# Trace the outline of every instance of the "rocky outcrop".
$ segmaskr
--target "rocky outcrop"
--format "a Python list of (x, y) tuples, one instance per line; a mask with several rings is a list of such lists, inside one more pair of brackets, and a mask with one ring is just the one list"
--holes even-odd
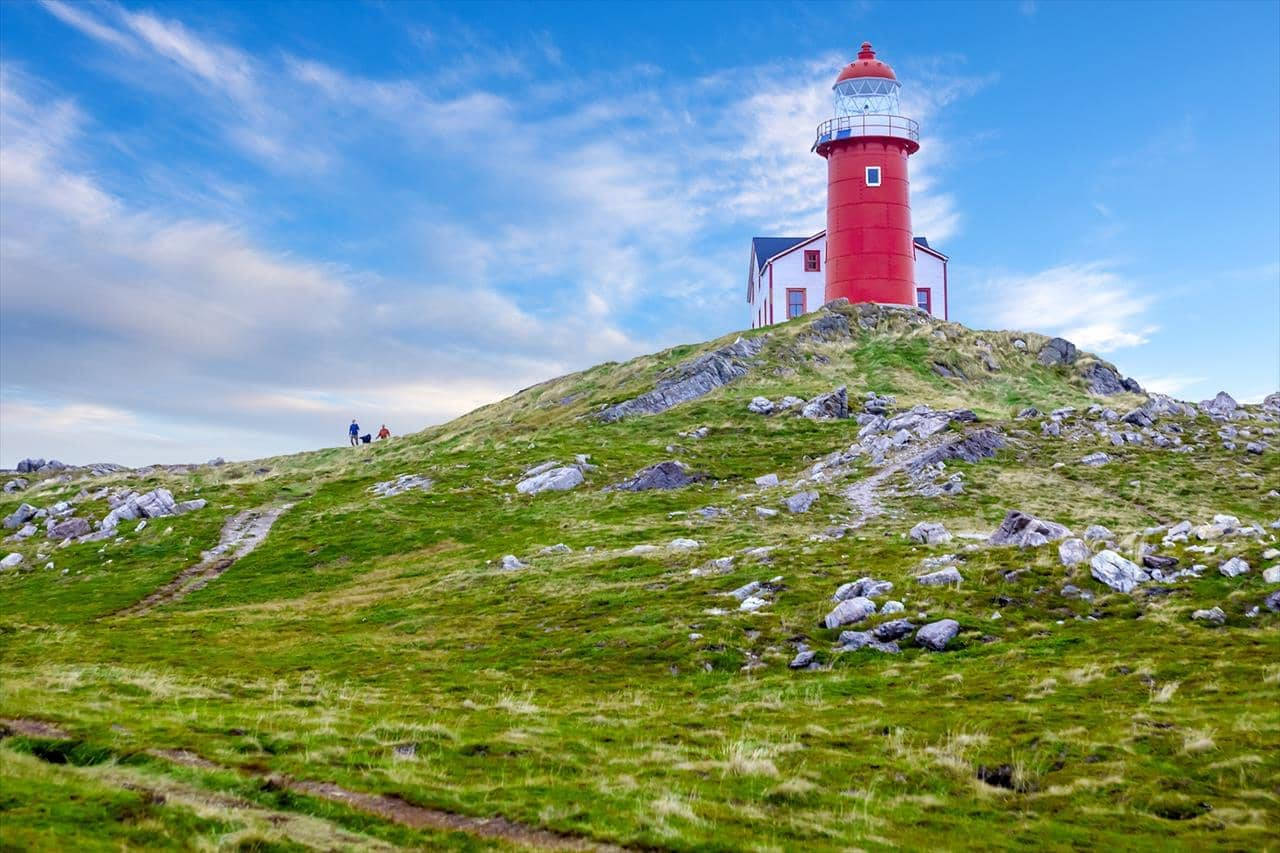
[(1221, 391), (1211, 400), (1202, 401), (1199, 405), (1204, 412), (1215, 419), (1232, 419), (1239, 407), (1238, 403), (1225, 391)]
[(1041, 365), (1050, 366), (1062, 364), (1073, 364), (1078, 356), (1076, 345), (1060, 337), (1055, 337), (1046, 343), (1039, 352), (1037, 360)]
[(1100, 582), (1117, 591), (1127, 593), (1132, 591), (1136, 586), (1151, 579), (1147, 571), (1113, 551), (1108, 549), (1100, 552), (1091, 559), (1091, 575)]
[(575, 488), (584, 482), (584, 476), (579, 466), (563, 466), (542, 470), (517, 482), (516, 491), (521, 494), (534, 495), (549, 491), (565, 491)]
[(657, 414), (678, 405), (703, 396), (746, 375), (750, 368), (750, 359), (758, 354), (764, 343), (766, 337), (757, 337), (747, 340), (740, 338), (731, 345), (717, 349), (675, 367), (670, 375), (659, 380), (654, 390), (607, 408), (596, 416), (602, 421), (613, 422), (629, 416)]
[(17, 528), (36, 516), (38, 511), (37, 508), (24, 502), (12, 513), (3, 520), (4, 527), (10, 529)]
[(820, 495), (815, 491), (804, 491), (786, 498), (784, 503), (789, 512), (797, 514), (807, 512)]
[(652, 490), (669, 490), (681, 488), (702, 479), (706, 475), (691, 472), (686, 465), (678, 461), (664, 461), (640, 470), (632, 477), (612, 486), (608, 490), (630, 491), (634, 492)]
[(935, 522), (918, 522), (908, 534), (911, 541), (926, 545), (943, 544), (951, 541), (952, 537), (950, 533), (943, 524)]
[(824, 619), (823, 623), (826, 628), (833, 629), (865, 620), (869, 616), (876, 612), (876, 605), (867, 597), (856, 597), (840, 601)]
[(48, 529), (47, 538), (54, 540), (62, 540), (89, 535), (92, 529), (89, 521), (83, 518), (73, 517), (54, 524)]
[(801, 411), (802, 416), (814, 420), (844, 419), (849, 417), (847, 389), (844, 385), (832, 391), (818, 396), (806, 403)]
[(997, 529), (988, 540), (989, 545), (1015, 545), (1023, 547), (1035, 547), (1070, 536), (1071, 532), (1068, 528), (1055, 522), (1043, 520), (1019, 511), (1010, 511)]
[(959, 623), (953, 619), (943, 619), (924, 626), (916, 632), (915, 640), (917, 644), (932, 651), (943, 651), (959, 633)]
[[(974, 463), (993, 456), (1006, 445), (1004, 437), (998, 430), (987, 428), (973, 431), (960, 440), (948, 443), (920, 457), (912, 468), (921, 468), (941, 462), (956, 460)], [(951, 416), (955, 420), (955, 412)]]
[(392, 497), (412, 490), (429, 491), (432, 486), (432, 480), (424, 475), (414, 474), (402, 474), (391, 480), (374, 484), (369, 490), (379, 497)]
[(1132, 379), (1122, 377), (1110, 366), (1100, 362), (1091, 362), (1080, 372), (1091, 393), (1108, 396), (1126, 392), (1137, 393), (1142, 393), (1142, 389), (1139, 383)]

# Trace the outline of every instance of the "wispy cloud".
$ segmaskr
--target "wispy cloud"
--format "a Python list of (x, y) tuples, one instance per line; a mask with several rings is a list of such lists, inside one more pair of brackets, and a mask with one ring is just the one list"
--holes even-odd
[(1108, 352), (1145, 343), (1157, 327), (1147, 319), (1152, 300), (1139, 294), (1144, 290), (1114, 269), (1111, 263), (1101, 261), (1057, 266), (1026, 275), (1002, 275), (989, 278), (981, 287), (987, 298), (985, 313), (997, 328), (1022, 329), (1060, 335), (1087, 349)]

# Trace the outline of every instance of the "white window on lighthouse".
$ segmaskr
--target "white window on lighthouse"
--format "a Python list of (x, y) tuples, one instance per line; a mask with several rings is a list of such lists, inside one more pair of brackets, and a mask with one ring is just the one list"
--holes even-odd
[(869, 187), (876, 187), (881, 186), (881, 167), (877, 166), (867, 166), (865, 172), (866, 185)]

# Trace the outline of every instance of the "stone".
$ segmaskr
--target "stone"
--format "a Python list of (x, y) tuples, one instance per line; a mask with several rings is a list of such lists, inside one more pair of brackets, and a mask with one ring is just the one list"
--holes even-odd
[(959, 623), (952, 619), (943, 619), (924, 626), (916, 632), (915, 640), (918, 645), (933, 651), (943, 651), (959, 632)]
[[(1006, 445), (1003, 435), (995, 429), (982, 429), (973, 432), (956, 441), (949, 442), (919, 457), (913, 465), (913, 469), (917, 470), (942, 462), (957, 460), (969, 463), (976, 463), (984, 459), (992, 457)], [(955, 421), (960, 412), (952, 412), (951, 419)]]
[(889, 600), (884, 603), (881, 608), (881, 614), (887, 614), (899, 613), (905, 611), (905, 607), (902, 602), (895, 600)]
[(18, 531), (11, 536), (7, 537), (5, 541), (21, 541), (31, 537), (38, 532), (38, 528), (35, 524), (28, 522), (21, 527)]
[(1081, 589), (1072, 584), (1065, 584), (1059, 592), (1064, 598), (1074, 598), (1086, 601), (1092, 601), (1094, 597), (1092, 593)]
[(1268, 595), (1264, 601), (1264, 606), (1269, 610), (1273, 612), (1280, 612), (1280, 590), (1275, 590)]
[(158, 488), (137, 498), (136, 503), (139, 515), (146, 518), (154, 518), (172, 515), (176, 514), (177, 506), (172, 494), (168, 489)]
[(1262, 455), (1266, 448), (1266, 444), (1259, 442), (1248, 442), (1245, 446), (1246, 452), (1255, 455)]
[(847, 394), (847, 389), (844, 385), (832, 391), (815, 397), (805, 404), (801, 411), (803, 417), (816, 420), (843, 419), (849, 417)]
[(1145, 554), (1142, 558), (1142, 566), (1150, 570), (1158, 570), (1164, 572), (1174, 569), (1178, 564), (1178, 559), (1174, 557), (1155, 554)]
[(1219, 565), (1219, 573), (1226, 577), (1235, 577), (1250, 572), (1250, 565), (1244, 560), (1237, 556), (1230, 559)]
[(775, 406), (775, 411), (781, 412), (793, 409), (804, 404), (806, 400), (802, 398), (790, 395), (786, 395)]
[(867, 392), (863, 407), (864, 412), (874, 415), (884, 415), (896, 404), (896, 398), (890, 395), (879, 395), (874, 392)]
[(997, 545), (1017, 545), (1023, 547), (1034, 547), (1071, 536), (1071, 531), (1063, 525), (1050, 521), (1043, 520), (1016, 510), (1008, 513), (998, 528), (988, 539), (988, 544)]
[(38, 511), (37, 508), (24, 502), (8, 516), (4, 518), (3, 523), (4, 527), (10, 529), (17, 528), (36, 517)]
[(887, 642), (901, 639), (915, 630), (915, 625), (906, 619), (896, 619), (881, 624), (872, 629), (872, 635), (881, 642)]
[(909, 533), (909, 538), (913, 541), (924, 545), (944, 544), (952, 541), (952, 535), (943, 524), (935, 522), (918, 522)]
[(1078, 355), (1077, 347), (1072, 343), (1060, 337), (1055, 337), (1046, 343), (1039, 352), (1037, 360), (1041, 365), (1049, 366), (1074, 363)]
[(1023, 408), (1016, 416), (1016, 419), (1032, 419), (1037, 418), (1042, 414), (1036, 407), (1032, 406)]
[(1200, 408), (1211, 417), (1219, 419), (1232, 419), (1239, 404), (1225, 391), (1221, 391), (1211, 400), (1200, 401)]
[(855, 651), (866, 648), (884, 653), (897, 654), (901, 650), (895, 642), (884, 643), (876, 640), (871, 632), (851, 631), (845, 631), (840, 634), (839, 641), (841, 645), (837, 650), (841, 652)]
[(1070, 567), (1089, 560), (1092, 555), (1088, 546), (1083, 540), (1076, 538), (1068, 538), (1060, 543), (1058, 548), (1060, 560), (1063, 566)]
[(752, 596), (762, 588), (762, 584), (758, 581), (752, 581), (734, 590), (730, 591), (727, 595), (731, 596), (741, 602)]
[(1116, 538), (1114, 533), (1109, 529), (1102, 525), (1094, 525), (1087, 527), (1082, 537), (1087, 541), (1091, 542), (1096, 541), (1112, 541)]
[(503, 556), (501, 563), (503, 569), (509, 571), (527, 568), (527, 565), (521, 561), (514, 555), (510, 554)]
[(794, 514), (804, 513), (808, 511), (819, 496), (818, 492), (814, 491), (804, 491), (786, 498), (784, 502), (788, 511)]
[(202, 498), (177, 502), (175, 509), (177, 514), (181, 515), (190, 512), (197, 511), (204, 508), (207, 504), (207, 500)]
[(19, 473), (33, 473), (39, 471), (45, 464), (44, 458), (28, 458), (22, 460), (17, 463), (16, 470)]
[(765, 507), (755, 507), (756, 515), (762, 518), (771, 518), (779, 515), (778, 510)]
[(687, 538), (676, 538), (670, 542), (669, 547), (680, 550), (690, 550), (702, 547), (699, 541)]
[(807, 669), (811, 667), (815, 664), (816, 652), (809, 650), (802, 650), (796, 655), (788, 665), (790, 669)]
[(15, 478), (4, 483), (3, 490), (4, 493), (13, 493), (25, 489), (28, 484), (28, 480), (21, 478)]
[(1099, 451), (1086, 455), (1080, 459), (1080, 464), (1091, 467), (1096, 467), (1104, 465), (1111, 461), (1111, 457), (1104, 452)]
[(1203, 621), (1215, 625), (1224, 625), (1226, 620), (1226, 615), (1220, 608), (1216, 606), (1210, 609), (1200, 609), (1193, 612), (1191, 618), (1196, 621)]
[(572, 549), (564, 543), (559, 543), (542, 548), (539, 553), (542, 555), (552, 555), (572, 553)]
[[(424, 475), (410, 474), (402, 474), (389, 481), (377, 483), (369, 489), (378, 497), (390, 497), (414, 490), (428, 491), (433, 485), (432, 480)], [(539, 466), (540, 470), (536, 470), (533, 475), (526, 471), (526, 478), (542, 473), (550, 469)], [(546, 463), (553, 468), (555, 463)]]
[(66, 540), (76, 537), (88, 536), (92, 530), (88, 520), (77, 517), (73, 517), (52, 525), (47, 532), (47, 538), (55, 540)]
[(1125, 593), (1131, 592), (1135, 587), (1150, 580), (1150, 575), (1137, 565), (1111, 550), (1103, 550), (1091, 558), (1091, 575), (1097, 580), (1115, 590)]
[(755, 484), (764, 487), (774, 487), (779, 485), (779, 479), (776, 473), (769, 473), (755, 478)]
[(822, 621), (826, 628), (832, 629), (862, 621), (876, 612), (876, 605), (868, 597), (857, 597), (840, 601)]
[(1280, 584), (1280, 565), (1274, 565), (1264, 570), (1263, 574), (1263, 578), (1266, 583), (1273, 584)]
[(654, 545), (648, 544), (640, 544), (632, 547), (626, 553), (633, 555), (643, 555), (655, 553), (661, 550), (661, 549)]
[(551, 491), (565, 491), (575, 488), (584, 482), (583, 474), (578, 467), (566, 466), (546, 470), (522, 480), (516, 486), (517, 493), (531, 495)]
[(657, 414), (680, 404), (703, 396), (713, 390), (735, 381), (748, 373), (752, 359), (759, 353), (768, 336), (759, 336), (749, 339), (739, 338), (732, 344), (715, 350), (676, 366), (669, 375), (659, 380), (654, 390), (605, 409), (596, 416), (604, 422), (613, 422), (629, 416)]
[(752, 399), (747, 407), (748, 411), (755, 414), (768, 415), (774, 411), (774, 404), (767, 397), (757, 396)]
[(751, 596), (740, 603), (739, 610), (743, 611), (752, 612), (756, 611), (768, 605), (768, 600), (757, 596)]
[(963, 578), (957, 569), (953, 566), (920, 576), (916, 578), (917, 582), (924, 586), (938, 586), (961, 583)]
[(1059, 421), (1043, 421), (1041, 425), (1042, 434), (1048, 437), (1059, 437), (1061, 434), (1061, 427)]
[(2, 559), (0, 559), (0, 569), (4, 569), (16, 567), (23, 562), (23, 555), (19, 553), (14, 552), (8, 554)]
[(670, 490), (684, 487), (702, 479), (705, 475), (691, 472), (683, 463), (676, 461), (665, 461), (642, 469), (631, 478), (613, 486), (612, 489), (635, 492), (650, 490)]
[(894, 584), (889, 581), (879, 580), (868, 577), (864, 577), (855, 581), (841, 585), (834, 594), (832, 598), (836, 602), (859, 597), (870, 598), (886, 594), (892, 590)]

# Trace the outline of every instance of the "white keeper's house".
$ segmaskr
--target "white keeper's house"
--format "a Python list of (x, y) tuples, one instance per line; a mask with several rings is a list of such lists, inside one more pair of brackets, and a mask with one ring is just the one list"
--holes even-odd
[[(826, 248), (826, 230), (807, 237), (754, 237), (752, 241), (747, 293), (751, 314), (751, 327), (756, 328), (787, 320), (815, 310), (824, 304)], [(947, 271), (948, 257), (929, 245), (926, 237), (914, 237), (915, 293), (917, 307), (936, 317), (948, 320), (947, 293)]]

